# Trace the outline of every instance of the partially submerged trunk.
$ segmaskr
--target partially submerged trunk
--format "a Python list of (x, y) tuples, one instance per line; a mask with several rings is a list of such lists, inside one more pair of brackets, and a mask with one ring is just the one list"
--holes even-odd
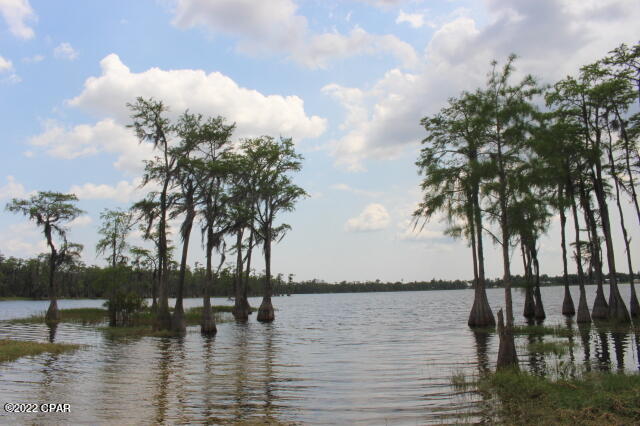
[[(563, 266), (564, 297), (562, 307), (562, 315), (571, 316), (575, 315), (575, 308), (569, 288), (568, 269), (568, 264), (566, 242), (566, 220), (567, 220), (563, 204), (561, 205), (559, 211), (560, 209), (561, 237), (561, 243)], [(561, 187), (559, 191), (563, 191)]]
[(183, 245), (179, 276), (178, 290), (172, 323), (172, 330), (182, 333), (186, 331), (186, 322), (184, 314), (183, 300), (184, 292), (184, 285), (186, 273), (188, 250), (193, 222), (195, 218), (195, 207), (193, 197), (193, 186), (191, 185), (185, 195), (185, 199), (186, 215), (181, 230)]
[(528, 319), (534, 318), (535, 314), (535, 303), (534, 298), (532, 277), (531, 264), (531, 260), (527, 250), (525, 248), (525, 244), (521, 242), (521, 251), (523, 262), (523, 266), (525, 278), (525, 300), (523, 310), (523, 316)]
[(584, 285), (585, 281), (584, 273), (582, 267), (582, 252), (580, 236), (580, 230), (579, 219), (571, 182), (568, 182), (568, 191), (571, 201), (571, 206), (573, 218), (575, 237), (575, 245), (576, 249), (575, 256), (577, 270), (579, 283), (579, 292), (580, 290), (577, 316), (576, 320), (578, 324), (591, 323), (591, 318), (586, 297), (586, 293)]
[(263, 299), (258, 311), (257, 320), (261, 322), (270, 322), (274, 321), (275, 317), (274, 309), (271, 300), (272, 295), (271, 276), (270, 266), (271, 258), (271, 240), (270, 229), (267, 229), (265, 237), (264, 246), (265, 268), (265, 282)]
[[(472, 226), (472, 236), (474, 232), (477, 238), (472, 238), (472, 245), (475, 246), (474, 254), (477, 264), (477, 279), (475, 280), (474, 299), (473, 305), (469, 316), (468, 323), (469, 327), (491, 327), (495, 326), (495, 319), (489, 304), (486, 292), (486, 286), (484, 266), (484, 260), (482, 236), (482, 220), (477, 192), (473, 193), (474, 217), (471, 222)], [(476, 275), (475, 267), (474, 269), (474, 275)]]
[(44, 230), (47, 241), (51, 251), (49, 266), (49, 295), (50, 303), (45, 316), (45, 322), (58, 322), (60, 318), (57, 302), (57, 288), (55, 280), (55, 274), (58, 257), (57, 251), (53, 243), (51, 225), (47, 223)]
[[(609, 319), (623, 323), (630, 323), (630, 318), (629, 313), (619, 291), (617, 284), (617, 279), (614, 250), (613, 245), (609, 213), (604, 186), (602, 174), (602, 168), (600, 156), (596, 155), (594, 158), (594, 166), (591, 172), (591, 176), (600, 213), (600, 221), (607, 251), (607, 260), (609, 268), (610, 291), (608, 315)], [(601, 128), (595, 127), (596, 135), (594, 146), (598, 155), (600, 151), (601, 133)]]
[(236, 273), (234, 279), (235, 301), (234, 307), (232, 313), (235, 319), (241, 321), (248, 321), (249, 311), (248, 303), (245, 296), (243, 274), (242, 244), (242, 240), (244, 229), (240, 229), (236, 231), (236, 250), (237, 254), (236, 269)]
[(600, 242), (593, 210), (591, 207), (588, 196), (582, 183), (581, 182), (580, 193), (580, 198), (589, 232), (590, 260), (594, 267), (597, 286), (596, 295), (591, 314), (592, 319), (608, 319), (608, 305), (604, 296), (603, 283), (603, 278), (602, 265), (600, 251)]
[(152, 274), (151, 292), (152, 294), (152, 302), (151, 311), (153, 312), (157, 312), (158, 307), (157, 296), (157, 292), (158, 288), (157, 281), (158, 269), (154, 267)]
[[(171, 314), (169, 310), (168, 293), (168, 255), (166, 231), (167, 197), (168, 186), (170, 181), (169, 177), (164, 179), (163, 189), (160, 196), (160, 219), (158, 227), (159, 241), (159, 250), (161, 266), (159, 271), (158, 292), (158, 303), (156, 323), (154, 327), (159, 330), (170, 330), (172, 326)], [(166, 159), (166, 151), (165, 153), (165, 161)]]
[(538, 320), (542, 320), (546, 318), (546, 314), (545, 313), (541, 296), (540, 284), (539, 263), (538, 259), (537, 250), (535, 247), (535, 241), (532, 250), (532, 254), (533, 262), (535, 273), (535, 318)]
[(210, 294), (214, 284), (213, 280), (212, 265), (213, 239), (213, 233), (210, 226), (207, 226), (207, 233), (206, 258), (206, 274), (203, 292), (203, 306), (201, 324), (201, 333), (207, 335), (214, 335), (217, 333), (217, 329), (213, 312), (211, 307)]
[(507, 326), (505, 326), (502, 309), (497, 312), (498, 320), (499, 348), (497, 362), (497, 369), (513, 368), (518, 369), (518, 361), (512, 330)]

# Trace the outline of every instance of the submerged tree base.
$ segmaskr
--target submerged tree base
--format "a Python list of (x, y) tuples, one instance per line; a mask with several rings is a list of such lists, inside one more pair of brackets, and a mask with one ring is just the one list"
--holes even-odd
[(56, 300), (52, 300), (46, 313), (45, 318), (46, 322), (59, 322), (60, 320), (60, 316)]
[(271, 322), (275, 320), (275, 315), (271, 300), (266, 298), (264, 298), (258, 310), (257, 320), (260, 322)]
[(484, 289), (476, 291), (473, 305), (469, 316), (468, 323), (468, 327), (494, 327), (496, 323)]
[(566, 316), (572, 316), (576, 314), (574, 303), (568, 286), (565, 285), (565, 289), (563, 302), (562, 309), (562, 314)]
[(588, 306), (586, 298), (586, 292), (583, 286), (580, 290), (580, 294), (578, 306), (578, 310), (576, 320), (577, 323), (582, 324), (591, 323), (591, 317)]
[(630, 309), (630, 313), (631, 317), (636, 318), (640, 317), (640, 307), (637, 296), (634, 285), (631, 288)]
[(498, 310), (498, 317), (499, 348), (497, 363), (497, 369), (518, 369), (518, 361), (513, 331), (513, 327), (508, 325), (505, 327), (502, 310)]
[(596, 292), (596, 296), (591, 314), (592, 319), (608, 319), (609, 308), (607, 303), (601, 286), (599, 286)]
[(630, 323), (631, 319), (629, 313), (616, 285), (612, 283), (610, 290), (610, 294), (608, 310), (608, 319), (616, 322), (623, 323)]

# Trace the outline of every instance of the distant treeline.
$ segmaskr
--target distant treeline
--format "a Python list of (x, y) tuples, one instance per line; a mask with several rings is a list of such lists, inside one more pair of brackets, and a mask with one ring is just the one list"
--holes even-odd
[[(61, 297), (72, 298), (108, 298), (114, 278), (123, 283), (132, 291), (145, 297), (151, 297), (152, 271), (144, 270), (129, 266), (119, 266), (115, 272), (111, 267), (87, 266), (80, 262), (64, 265), (57, 277)], [(416, 291), (465, 289), (471, 287), (471, 282), (462, 280), (438, 280), (407, 282), (383, 282), (379, 281), (328, 283), (317, 279), (299, 282), (293, 282), (291, 278), (285, 280), (284, 275), (279, 273), (274, 279), (274, 292), (279, 295), (286, 294), (371, 292)], [(21, 297), (37, 299), (48, 298), (48, 284), (47, 279), (48, 257), (44, 255), (29, 259), (8, 258), (0, 255), (0, 297)], [(185, 282), (185, 297), (201, 297), (205, 276), (204, 268), (187, 268)], [(214, 285), (214, 297), (228, 297), (233, 295), (233, 271), (229, 268), (221, 271)], [(263, 275), (251, 274), (249, 281), (249, 296), (261, 296), (263, 291)], [(169, 282), (170, 296), (175, 296), (177, 288), (178, 272), (176, 267), (171, 269)], [(541, 285), (562, 285), (562, 276), (554, 277), (541, 275)], [(526, 286), (525, 277), (515, 275), (513, 279), (515, 286)], [(494, 280), (488, 279), (487, 287), (502, 287), (502, 280), (498, 279)], [(578, 275), (569, 275), (570, 284), (578, 284)], [(625, 283), (629, 278), (627, 274), (619, 273), (618, 280)]]

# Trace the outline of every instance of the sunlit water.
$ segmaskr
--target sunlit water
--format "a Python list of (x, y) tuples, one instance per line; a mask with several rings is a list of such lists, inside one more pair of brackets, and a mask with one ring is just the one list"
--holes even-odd
[[(274, 298), (276, 321), (268, 325), (257, 323), (253, 315), (247, 324), (221, 323), (214, 339), (200, 336), (199, 327), (190, 327), (183, 338), (135, 338), (112, 340), (92, 326), (60, 324), (52, 337), (50, 328), (41, 324), (11, 324), (0, 321), (0, 338), (78, 343), (86, 345), (81, 351), (59, 355), (45, 354), (0, 364), (0, 402), (71, 403), (71, 413), (10, 415), (0, 411), (0, 423), (117, 423), (121, 424), (271, 422), (278, 423), (359, 424), (409, 424), (473, 422), (482, 419), (481, 396), (453, 389), (451, 377), (457, 373), (476, 374), (495, 365), (498, 342), (496, 334), (475, 334), (465, 325), (474, 292), (470, 290), (451, 291), (302, 295)], [(519, 337), (516, 341), (521, 365), (535, 372), (556, 371), (559, 375), (567, 371), (566, 360), (587, 369), (638, 371), (640, 347), (637, 334), (613, 335), (593, 328), (581, 335), (574, 323), (569, 325), (576, 331), (574, 348), (564, 358), (527, 353), (527, 343), (540, 338)], [(45, 311), (48, 302), (0, 302), (0, 319), (18, 318)], [(560, 314), (563, 287), (542, 288), (548, 325), (567, 324)], [(101, 306), (102, 302), (94, 300), (61, 300), (60, 308)], [(504, 304), (504, 290), (494, 289), (487, 291), (494, 312)], [(514, 290), (514, 310), (518, 321), (522, 320), (523, 293)], [(630, 289), (624, 284), (620, 289), (627, 304)], [(187, 299), (186, 307), (200, 305), (200, 299)], [(590, 304), (594, 297), (595, 287), (589, 286), (588, 293)], [(252, 306), (259, 306), (259, 299), (250, 299)], [(576, 305), (578, 288), (572, 288)], [(216, 299), (217, 304), (232, 302)]]

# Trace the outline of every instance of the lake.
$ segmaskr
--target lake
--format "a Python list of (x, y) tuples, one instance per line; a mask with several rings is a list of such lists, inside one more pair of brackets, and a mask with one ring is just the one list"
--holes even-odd
[[(498, 335), (473, 333), (466, 324), (473, 297), (473, 290), (301, 295), (273, 298), (277, 320), (271, 324), (259, 324), (253, 314), (247, 324), (231, 322), (219, 324), (215, 338), (202, 337), (198, 327), (189, 327), (184, 338), (141, 337), (111, 340), (93, 326), (60, 323), (55, 332), (55, 341), (87, 345), (76, 352), (58, 355), (45, 354), (0, 364), (0, 402), (70, 403), (71, 413), (10, 415), (0, 412), (0, 423), (126, 423), (145, 424), (261, 422), (265, 418), (274, 423), (335, 424), (410, 424), (472, 422), (482, 419), (483, 402), (479, 395), (454, 389), (450, 378), (457, 373), (476, 374), (484, 369), (494, 368), (498, 347)], [(568, 325), (576, 330), (575, 346), (564, 359), (573, 359), (576, 363), (590, 369), (639, 371), (640, 344), (638, 335), (604, 333), (594, 327), (581, 337), (574, 323)], [(515, 339), (522, 367), (541, 372), (562, 369), (565, 364), (553, 355), (527, 354), (528, 337)], [(0, 338), (48, 341), (51, 330), (43, 324), (11, 324), (0, 321)], [(45, 311), (49, 302), (0, 301), (0, 319), (18, 318)], [(542, 288), (547, 316), (546, 325), (566, 324), (561, 314), (563, 287)], [(487, 293), (494, 313), (504, 304), (504, 290), (491, 288)], [(101, 306), (102, 300), (61, 300), (60, 308)], [(514, 289), (514, 311), (518, 324), (522, 322), (523, 292)], [(184, 307), (201, 306), (201, 299), (186, 299)], [(594, 298), (595, 286), (586, 286), (590, 305)], [(620, 285), (623, 297), (628, 305), (629, 287)], [(577, 308), (578, 288), (571, 287)], [(251, 297), (250, 304), (257, 307), (261, 299)], [(215, 299), (214, 304), (227, 304), (231, 301)]]

